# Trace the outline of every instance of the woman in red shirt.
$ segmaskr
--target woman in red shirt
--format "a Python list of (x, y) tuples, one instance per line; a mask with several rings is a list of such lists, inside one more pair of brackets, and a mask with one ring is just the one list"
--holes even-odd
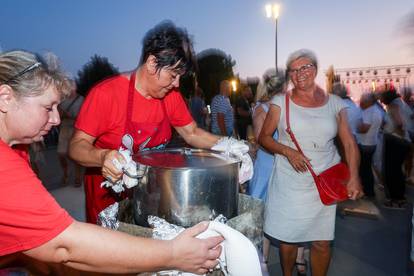
[(114, 273), (135, 273), (145, 271), (157, 271), (167, 269), (175, 269), (203, 274), (216, 265), (221, 249), (217, 246), (222, 240), (221, 236), (204, 240), (198, 239), (194, 237), (206, 229), (208, 223), (201, 223), (183, 232), (175, 240), (165, 241), (134, 237), (127, 234), (106, 229), (95, 225), (78, 222), (71, 218), (66, 211), (61, 208), (43, 186), (31, 169), (28, 159), (13, 150), (13, 146), (41, 141), (51, 128), (60, 123), (57, 106), (69, 90), (67, 77), (58, 69), (49, 65), (57, 62), (46, 63), (39, 57), (25, 51), (13, 51), (0, 54), (0, 207), (0, 265), (4, 265), (4, 260), (14, 255), (22, 254), (41, 261), (59, 263), (81, 270)]
[(98, 214), (104, 209), (115, 202), (123, 199), (124, 195), (117, 194), (109, 188), (101, 187), (101, 183), (107, 179), (113, 182), (121, 178), (123, 172), (114, 167), (113, 160), (117, 159), (122, 163), (124, 158), (119, 154), (118, 149), (126, 148), (133, 152), (140, 150), (164, 147), (171, 139), (171, 125), (181, 135), (188, 144), (196, 148), (202, 148), (209, 149), (214, 146), (220, 137), (205, 131), (196, 125), (181, 95), (178, 90), (180, 77), (194, 68), (194, 56), (191, 42), (186, 31), (175, 26), (172, 22), (167, 21), (159, 24), (149, 31), (144, 38), (140, 64), (137, 69), (106, 80), (100, 83), (91, 90), (86, 99), (78, 116), (75, 126), (76, 130), (70, 144), (69, 153), (72, 159), (88, 168), (85, 174), (86, 214), (87, 222), (96, 223)]

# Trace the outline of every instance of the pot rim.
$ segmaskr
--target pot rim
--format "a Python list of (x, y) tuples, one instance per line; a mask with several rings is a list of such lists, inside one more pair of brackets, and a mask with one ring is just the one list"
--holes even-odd
[(211, 165), (203, 167), (191, 166), (184, 166), (176, 167), (178, 166), (161, 165), (157, 165), (145, 164), (145, 162), (138, 162), (151, 168), (158, 168), (179, 170), (192, 169), (200, 170), (202, 169), (215, 168), (225, 166), (231, 166), (236, 164), (240, 166), (241, 160), (235, 155), (230, 153), (226, 156), (223, 152), (212, 150), (202, 149), (198, 149), (183, 147), (181, 148), (172, 148), (151, 150), (147, 150), (139, 152), (133, 155), (133, 159), (136, 161), (137, 156), (144, 156), (148, 154), (169, 152), (174, 153), (179, 153), (187, 155), (196, 154), (200, 156), (205, 155), (205, 156), (209, 155), (225, 161), (227, 164), (220, 162), (216, 165)]

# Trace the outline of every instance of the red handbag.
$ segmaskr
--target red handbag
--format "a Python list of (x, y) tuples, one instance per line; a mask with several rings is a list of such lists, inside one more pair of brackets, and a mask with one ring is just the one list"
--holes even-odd
[[(312, 176), (316, 185), (320, 198), (321, 202), (325, 205), (329, 205), (349, 199), (347, 190), (346, 185), (350, 178), (350, 173), (348, 167), (345, 163), (341, 162), (318, 174), (317, 176), (310, 164), (306, 163), (306, 165)], [(286, 94), (286, 122), (287, 126), (286, 131), (290, 136), (298, 151), (302, 154), (303, 153), (290, 127), (289, 112), (289, 96), (290, 95)]]

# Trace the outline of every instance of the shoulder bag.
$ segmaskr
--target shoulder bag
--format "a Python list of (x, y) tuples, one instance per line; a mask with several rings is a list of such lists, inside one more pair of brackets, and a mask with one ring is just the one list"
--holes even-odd
[[(340, 162), (317, 175), (310, 164), (306, 162), (306, 165), (313, 178), (319, 194), (321, 202), (325, 205), (335, 204), (338, 202), (344, 201), (348, 199), (348, 194), (346, 184), (349, 180), (350, 174), (348, 167), (344, 162)], [(304, 154), (300, 147), (290, 127), (289, 112), (289, 96), (290, 95), (286, 94), (286, 124), (287, 126), (286, 131), (290, 136), (298, 151), (302, 154)]]

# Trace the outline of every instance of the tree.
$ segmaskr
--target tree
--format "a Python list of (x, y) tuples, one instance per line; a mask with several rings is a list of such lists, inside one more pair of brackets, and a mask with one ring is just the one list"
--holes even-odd
[(91, 57), (91, 60), (84, 65), (81, 70), (78, 71), (78, 77), (76, 78), (77, 92), (81, 95), (85, 97), (93, 86), (99, 82), (109, 77), (120, 74), (119, 73), (118, 69), (111, 64), (106, 57), (102, 57), (95, 54), (95, 55)]
[(211, 99), (218, 93), (220, 81), (226, 79), (230, 79), (234, 77), (233, 66), (236, 64), (234, 60), (232, 60), (231, 56), (222, 51), (218, 49), (208, 49), (201, 52), (197, 55), (198, 66), (199, 70), (197, 78), (198, 80), (198, 84), (203, 90), (206, 102), (211, 102)]

